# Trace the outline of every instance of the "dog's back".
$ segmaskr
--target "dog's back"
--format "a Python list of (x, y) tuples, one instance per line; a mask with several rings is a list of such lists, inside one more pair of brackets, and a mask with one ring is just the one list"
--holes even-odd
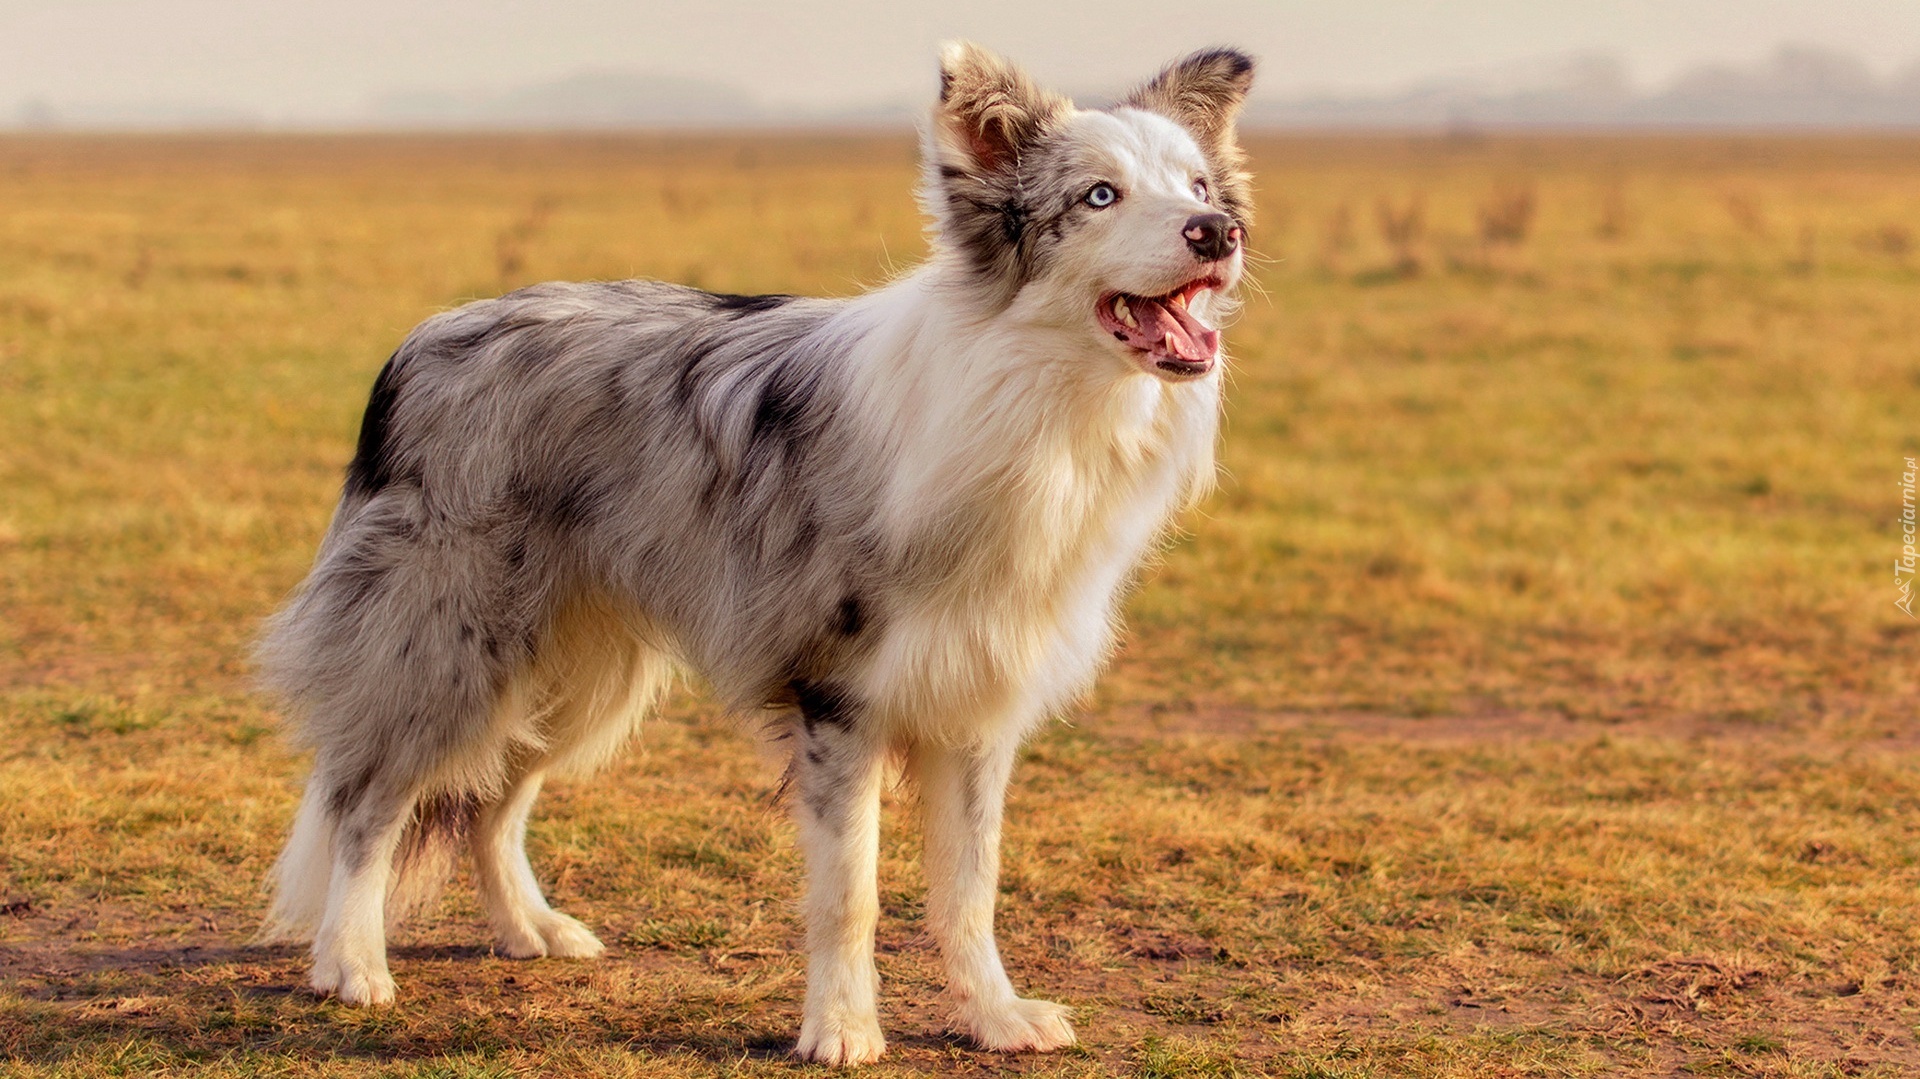
[[(378, 376), (338, 509), (309, 579), (273, 626), (261, 656), (272, 685), (309, 708), (302, 715), (314, 740), (377, 743), (382, 735), (333, 726), (393, 712), (393, 702), (363, 700), (316, 712), (314, 705), (361, 693), (401, 692), (412, 710), (423, 677), (448, 713), (470, 713), (534, 653), (537, 637), (558, 603), (581, 591), (622, 591), (659, 624), (689, 629), (710, 618), (723, 596), (750, 609), (726, 614), (765, 621), (780, 598), (804, 586), (813, 549), (848, 536), (845, 524), (862, 520), (858, 485), (827, 466), (836, 357), (819, 343), (837, 302), (776, 297), (731, 297), (647, 282), (541, 285), (435, 317), (412, 333)], [(738, 654), (688, 657), (704, 667), (732, 670), (755, 665)], [(725, 688), (750, 695), (759, 687), (731, 678)]]

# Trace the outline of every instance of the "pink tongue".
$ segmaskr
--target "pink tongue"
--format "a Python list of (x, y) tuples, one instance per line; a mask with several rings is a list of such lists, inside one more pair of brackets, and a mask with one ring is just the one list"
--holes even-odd
[(1184, 308), (1166, 304), (1154, 299), (1141, 298), (1129, 302), (1130, 311), (1139, 324), (1138, 329), (1129, 329), (1129, 343), (1158, 355), (1166, 355), (1192, 362), (1211, 360), (1218, 353), (1219, 333), (1203, 326)]

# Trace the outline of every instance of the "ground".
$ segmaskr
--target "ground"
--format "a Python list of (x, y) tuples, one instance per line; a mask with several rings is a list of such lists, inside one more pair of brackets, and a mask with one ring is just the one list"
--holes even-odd
[[(1913, 246), (1920, 140), (1487, 138), (1259, 140), (1258, 287), (1236, 326), (1223, 484), (1133, 598), (1125, 647), (1096, 695), (1030, 747), (1013, 792), (1002, 898), (1002, 946), (1021, 987), (1072, 1004), (1084, 1045), (1051, 1057), (984, 1054), (944, 1035), (905, 791), (890, 805), (882, 877), (883, 1020), (893, 1049), (874, 1075), (1905, 1075), (1920, 1069), (1920, 625), (1894, 606), (1901, 472), (1920, 449), (1920, 275)], [(492, 956), (466, 881), (397, 937), (393, 1009), (346, 1010), (305, 993), (298, 949), (254, 946), (262, 879), (291, 813), (303, 762), (248, 681), (247, 642), (312, 557), (373, 373), (407, 327), (436, 309), (542, 278), (654, 276), (730, 291), (853, 292), (921, 251), (906, 140), (765, 138), (99, 139), (0, 138), (0, 827), (0, 1074), (691, 1075), (788, 1073), (801, 984), (791, 831), (772, 799), (779, 765), (691, 687), (608, 773), (556, 787), (538, 810), (531, 845), (557, 905), (594, 925), (612, 947), (602, 962), (515, 962)]]

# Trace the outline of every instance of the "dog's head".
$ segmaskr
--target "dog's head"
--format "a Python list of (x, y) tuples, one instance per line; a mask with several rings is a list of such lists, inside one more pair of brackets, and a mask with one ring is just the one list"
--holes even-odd
[(1171, 65), (1112, 109), (1086, 110), (1035, 86), (1023, 72), (974, 45), (953, 44), (942, 53), (941, 96), (927, 130), (924, 199), (936, 222), (939, 243), (961, 259), (989, 302), (1052, 312), (1084, 330), (1103, 351), (1166, 380), (1204, 377), (1217, 363), (1220, 335), (1209, 322), (1225, 314), (1242, 272), (1252, 202), (1233, 123), (1252, 81), (1253, 60), (1226, 48), (1198, 52)]

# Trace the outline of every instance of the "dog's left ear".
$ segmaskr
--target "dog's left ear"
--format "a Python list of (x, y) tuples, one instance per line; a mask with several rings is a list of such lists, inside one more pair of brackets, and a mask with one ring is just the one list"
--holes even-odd
[(1248, 176), (1241, 170), (1246, 157), (1238, 144), (1235, 123), (1253, 82), (1255, 63), (1251, 57), (1234, 49), (1217, 48), (1199, 51), (1175, 62), (1122, 101), (1123, 105), (1167, 116), (1187, 129), (1213, 166), (1215, 188), (1225, 210), (1244, 224), (1250, 223), (1251, 205)]

